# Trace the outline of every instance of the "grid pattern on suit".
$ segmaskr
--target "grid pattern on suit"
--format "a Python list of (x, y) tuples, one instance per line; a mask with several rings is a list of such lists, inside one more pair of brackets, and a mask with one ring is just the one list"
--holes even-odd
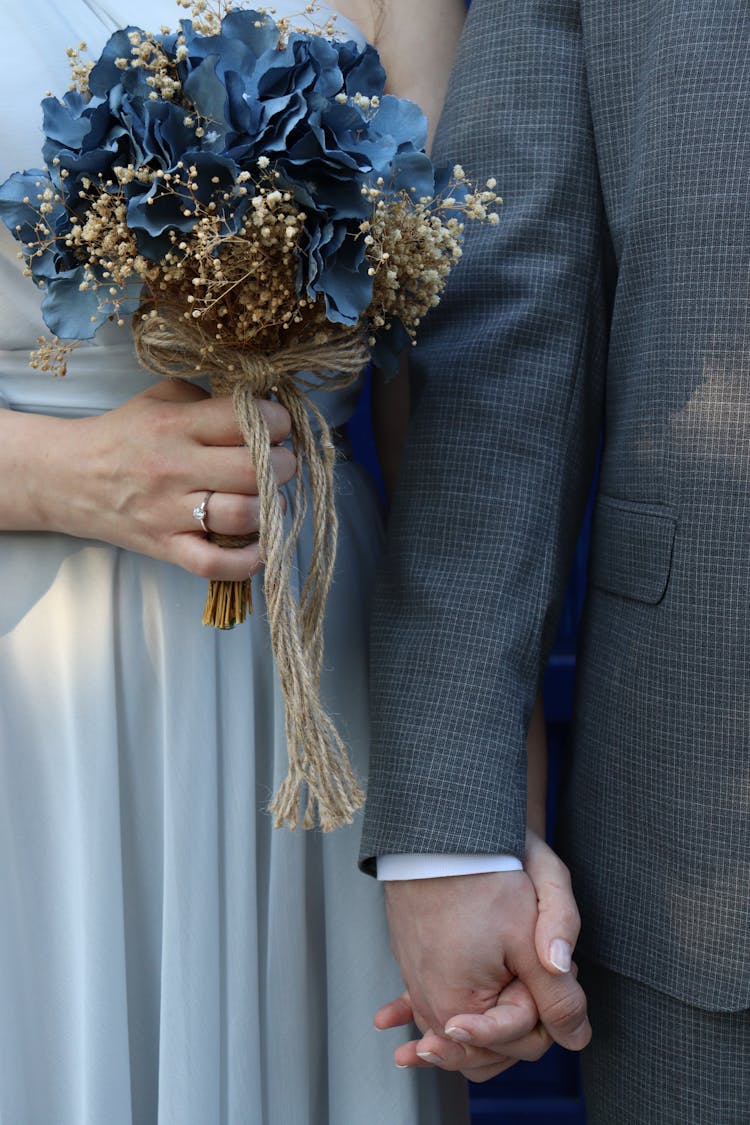
[(635, 981), (586, 963), (581, 966), (581, 979), (587, 991), (595, 1038), (582, 1056), (588, 1125), (742, 1125), (750, 1120), (750, 1012), (711, 1012), (690, 1006)]
[[(548, 34), (550, 63), (542, 50), (533, 78), (532, 102), (541, 103), (546, 88), (553, 90), (560, 120), (551, 125), (519, 107), (532, 137), (516, 154), (516, 168), (493, 145), (468, 144), (464, 137), (467, 100), (475, 120), (497, 117), (497, 93), (481, 72), (495, 54), (515, 61), (509, 87), (522, 82), (523, 58), (535, 49), (532, 20), (516, 20), (517, 51), (504, 52), (502, 30), (471, 12), (463, 53), (471, 72), (457, 67), (467, 92), (444, 117), (438, 158), (461, 157), (474, 175), (501, 177), (505, 203), (500, 227), (470, 233), (455, 284), (416, 353), (427, 376), (415, 410), (403, 476), (405, 483), (391, 515), (390, 555), (375, 608), (373, 638), (373, 700), (374, 742), (363, 852), (434, 851), (522, 851), (524, 831), (524, 731), (536, 691), (543, 646), (552, 636), (556, 608), (548, 601), (574, 545), (578, 515), (586, 499), (563, 487), (568, 476), (587, 478), (598, 426), (598, 409), (586, 383), (592, 353), (601, 348), (602, 298), (598, 266), (599, 200), (595, 166), (578, 158), (581, 144), (590, 154), (592, 139), (580, 69), (555, 59), (556, 37), (576, 37), (576, 12), (558, 4), (558, 15)], [(561, 151), (553, 176), (543, 175), (551, 148)], [(553, 233), (544, 219), (551, 210), (562, 216)], [(524, 245), (536, 264), (532, 272), (521, 258)], [(540, 522), (548, 534), (544, 544), (537, 533)], [(588, 432), (579, 422), (590, 415)]]
[(459, 160), (472, 175), (497, 177), (505, 202), (500, 225), (470, 233), (464, 258), (421, 348), (421, 386), (375, 608), (372, 645), (374, 740), (362, 859), (389, 852), (522, 852), (524, 812), (524, 731), (555, 625), (603, 422), (600, 494), (594, 515), (591, 587), (582, 627), (572, 773), (565, 790), (560, 837), (584, 919), (583, 946), (600, 963), (708, 1009), (750, 1008), (750, 973), (745, 948), (750, 916), (750, 213), (750, 8), (737, 0), (474, 0), (437, 143), (438, 159)]

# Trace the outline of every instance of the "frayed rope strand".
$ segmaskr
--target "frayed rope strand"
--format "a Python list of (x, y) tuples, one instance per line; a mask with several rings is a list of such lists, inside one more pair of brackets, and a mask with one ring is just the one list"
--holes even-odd
[[(289, 773), (269, 806), (276, 826), (333, 829), (350, 822), (365, 798), (349, 762), (345, 747), (320, 700), (325, 602), (333, 579), (337, 534), (334, 486), (335, 452), (326, 421), (305, 392), (318, 384), (309, 373), (322, 376), (321, 388), (332, 390), (352, 384), (367, 360), (367, 351), (359, 331), (343, 329), (335, 340), (316, 345), (315, 341), (292, 343), (268, 357), (233, 344), (218, 344), (194, 322), (186, 321), (178, 306), (172, 314), (161, 305), (158, 318), (139, 316), (133, 321), (137, 351), (143, 365), (160, 375), (189, 377), (210, 366), (213, 393), (232, 395), (237, 421), (256, 469), (260, 516), (259, 544), (265, 561), (264, 580), (271, 644), (285, 701)], [(271, 464), (269, 431), (257, 401), (274, 393), (292, 418), (292, 447), (298, 459), (289, 531), (285, 534), (283, 503)], [(297, 543), (308, 506), (308, 487), (310, 491), (313, 556), (298, 603), (293, 595), (291, 577)], [(244, 594), (219, 590), (225, 583), (214, 582), (210, 596), (221, 621), (234, 617), (237, 598), (242, 603)], [(304, 461), (309, 481), (307, 485), (301, 468)], [(316, 435), (311, 418), (320, 432)]]

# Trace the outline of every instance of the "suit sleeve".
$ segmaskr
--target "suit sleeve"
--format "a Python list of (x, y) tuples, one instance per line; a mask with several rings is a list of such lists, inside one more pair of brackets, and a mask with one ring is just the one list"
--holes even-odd
[(499, 225), (468, 228), (464, 253), (439, 309), (431, 315), (414, 356), (420, 383), (404, 465), (390, 523), (385, 561), (375, 596), (371, 643), (373, 739), (360, 864), (371, 872), (373, 857), (392, 853), (523, 853), (525, 830), (525, 738), (534, 700), (552, 640), (596, 456), (601, 420), (606, 343), (605, 228), (587, 90), (578, 3), (571, 0), (473, 0), (436, 143), (435, 163), (460, 162), (473, 180), (495, 177), (504, 200)]

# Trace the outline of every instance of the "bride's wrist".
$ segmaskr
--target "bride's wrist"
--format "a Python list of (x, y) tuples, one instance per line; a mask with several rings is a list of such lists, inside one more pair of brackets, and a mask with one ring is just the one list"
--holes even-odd
[(80, 443), (77, 439), (77, 423), (73, 420), (0, 409), (0, 477), (5, 483), (0, 492), (0, 529), (22, 531), (64, 531), (69, 501), (70, 476), (82, 453)]

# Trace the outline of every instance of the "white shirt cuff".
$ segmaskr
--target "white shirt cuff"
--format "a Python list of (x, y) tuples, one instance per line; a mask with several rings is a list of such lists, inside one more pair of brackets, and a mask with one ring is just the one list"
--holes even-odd
[(405, 855), (386, 855), (377, 857), (377, 880), (392, 881), (465, 875), (492, 872), (523, 871), (523, 864), (517, 857), (510, 855), (465, 855), (443, 854), (407, 854)]

